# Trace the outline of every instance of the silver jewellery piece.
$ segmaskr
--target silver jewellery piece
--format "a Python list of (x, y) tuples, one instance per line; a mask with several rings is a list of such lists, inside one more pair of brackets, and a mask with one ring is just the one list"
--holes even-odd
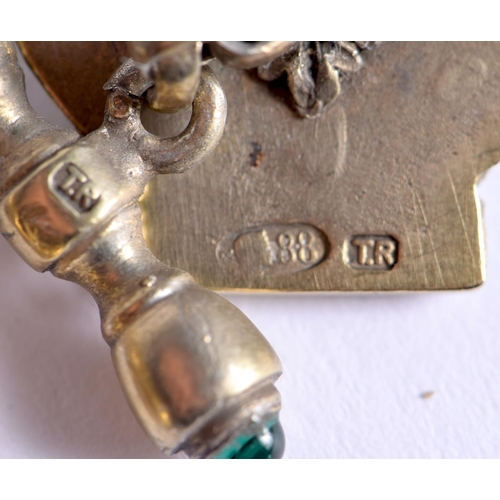
[(371, 42), (333, 41), (317, 42), (298, 42), (290, 47), (285, 53), (262, 65), (258, 69), (259, 77), (267, 81), (275, 80), (281, 76), (286, 75), (288, 86), (293, 97), (295, 108), (302, 117), (311, 118), (319, 116), (326, 107), (335, 101), (341, 91), (341, 77), (348, 74), (358, 72), (363, 66), (362, 52), (368, 49), (372, 49), (381, 42)]
[[(4, 134), (0, 146), (0, 224), (5, 235), (31, 266), (83, 284), (99, 301), (105, 338), (110, 343), (122, 384), (139, 419), (161, 449), (201, 456), (268, 458), (279, 454), (279, 397), (273, 385), (282, 370), (274, 353), (245, 317), (215, 295), (199, 288), (192, 282), (218, 290), (328, 292), (447, 290), (476, 287), (485, 280), (485, 249), (477, 181), (500, 157), (500, 43), (488, 42), (212, 42), (20, 42), (21, 50), (47, 90), (86, 138), (53, 127), (36, 117), (26, 101), (11, 45), (3, 46), (1, 107)], [(183, 171), (203, 160), (203, 168), (180, 176), (155, 175)], [(204, 67), (210, 61), (219, 81)], [(188, 114), (177, 111), (192, 107), (190, 124)], [(224, 125), (226, 101), (229, 112)]]
[(143, 239), (139, 199), (147, 183), (158, 174), (181, 173), (197, 165), (211, 154), (222, 136), (226, 117), (226, 99), (216, 77), (208, 67), (201, 68), (200, 81), (192, 105), (192, 117), (186, 129), (175, 138), (162, 139), (147, 132), (141, 124), (140, 111), (153, 83), (131, 61), (125, 62), (105, 85), (108, 95), (103, 124), (98, 130), (83, 137), (72, 131), (55, 127), (37, 116), (28, 102), (14, 44), (0, 43), (0, 226), (2, 234), (30, 266), (41, 272), (49, 270), (56, 276), (79, 284), (91, 293), (99, 306), (103, 336), (111, 348), (114, 365), (130, 406), (147, 434), (158, 447), (167, 454), (183, 451), (192, 458), (273, 458), (283, 455), (282, 437), (278, 419), (280, 396), (274, 385), (282, 370), (278, 357), (260, 332), (238, 309), (215, 293), (197, 285), (188, 273), (165, 265), (154, 257)]
[[(257, 73), (260, 78), (266, 81), (273, 81), (285, 75), (288, 87), (292, 95), (294, 107), (301, 117), (311, 118), (319, 116), (340, 94), (342, 77), (359, 71), (364, 65), (363, 52), (377, 46), (381, 42), (361, 41), (303, 41), (299, 42), (279, 41), (251, 42), (233, 41), (218, 41), (205, 44), (205, 63), (215, 58), (225, 65), (238, 69), (258, 68)], [(184, 109), (189, 106), (196, 90), (203, 56), (203, 43), (199, 42), (128, 42), (127, 47), (130, 54), (145, 74), (154, 79), (155, 85), (148, 93), (148, 105), (157, 112), (172, 113)]]

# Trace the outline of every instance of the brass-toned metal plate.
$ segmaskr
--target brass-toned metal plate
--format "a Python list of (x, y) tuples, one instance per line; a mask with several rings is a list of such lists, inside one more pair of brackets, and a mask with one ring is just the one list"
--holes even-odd
[[(229, 102), (226, 131), (215, 155), (196, 170), (177, 176), (159, 176), (149, 185), (143, 200), (145, 235), (153, 252), (165, 263), (189, 271), (201, 285), (219, 289), (239, 289), (297, 291), (429, 290), (470, 288), (483, 282), (485, 262), (480, 208), (475, 185), (480, 174), (500, 160), (500, 43), (429, 43), (384, 43), (365, 56), (365, 68), (345, 78), (339, 98), (317, 119), (302, 119), (290, 107), (284, 82), (269, 84), (258, 80), (253, 73), (214, 65)], [(150, 131), (161, 133), (169, 124), (160, 114), (148, 119)]]

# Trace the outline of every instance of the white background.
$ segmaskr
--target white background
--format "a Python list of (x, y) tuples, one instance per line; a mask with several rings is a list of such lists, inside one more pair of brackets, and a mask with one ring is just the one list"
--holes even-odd
[[(491, 170), (479, 188), (484, 203), (488, 256), (488, 276), (485, 286), (471, 291), (440, 293), (360, 295), (225, 295), (245, 312), (273, 344), (284, 364), (284, 374), (278, 383), (283, 399), (282, 419), (287, 438), (286, 458), (500, 458), (500, 251), (500, 168)], [(31, 270), (2, 239), (0, 243), (0, 458), (162, 458), (135, 421), (123, 397), (112, 366), (108, 348), (101, 337), (97, 307), (87, 293), (75, 285)], [(50, 121), (63, 126), (69, 124), (30, 75), (27, 86), (33, 106)], [(434, 390), (433, 396), (423, 400), (421, 393)]]

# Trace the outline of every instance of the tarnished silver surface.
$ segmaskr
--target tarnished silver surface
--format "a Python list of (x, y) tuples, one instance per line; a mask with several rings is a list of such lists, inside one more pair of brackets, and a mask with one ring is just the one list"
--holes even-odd
[(340, 92), (340, 81), (342, 76), (359, 71), (363, 65), (361, 51), (374, 48), (377, 42), (361, 42), (338, 41), (334, 42), (298, 42), (283, 54), (271, 61), (261, 66), (258, 70), (258, 76), (267, 81), (275, 80), (281, 76), (286, 75), (288, 86), (293, 96), (295, 108), (300, 115), (307, 118), (316, 117), (329, 105), (336, 99)]
[[(152, 180), (142, 199), (145, 237), (154, 254), (169, 265), (186, 269), (203, 285), (220, 289), (307, 291), (427, 290), (470, 288), (481, 284), (485, 277), (485, 256), (480, 206), (475, 186), (482, 173), (500, 159), (500, 44), (495, 42), (384, 42), (371, 51), (369, 42), (303, 44), (304, 67), (292, 63), (294, 82), (311, 81), (312, 94), (304, 94), (305, 103), (314, 107), (319, 53), (340, 76), (341, 92), (313, 121), (297, 116), (285, 77), (265, 84), (255, 70), (247, 72), (212, 63), (230, 103), (225, 133), (214, 155), (194, 174)], [(61, 99), (66, 111), (78, 125), (89, 119), (86, 88), (99, 86), (99, 80), (88, 80), (88, 75), (74, 66), (75, 60), (98, 52), (96, 76), (106, 74), (117, 56), (112, 56), (116, 44), (72, 45), (42, 42), (22, 45), (25, 53), (53, 95)], [(324, 256), (305, 245), (302, 254), (316, 255), (306, 264), (292, 251), (286, 264), (273, 257), (285, 237), (274, 229), (298, 226), (313, 228), (323, 235)], [(172, 117), (145, 112), (144, 121), (151, 132), (166, 136), (172, 135)], [(279, 57), (268, 68), (282, 64)]]
[(161, 139), (148, 133), (142, 126), (140, 115), (144, 94), (151, 85), (131, 62), (124, 64), (106, 86), (109, 92), (103, 125), (93, 133), (81, 139), (76, 133), (57, 129), (37, 117), (27, 103), (13, 44), (1, 43), (0, 49), (0, 226), (2, 233), (21, 256), (34, 268), (80, 284), (94, 296), (100, 308), (103, 335), (111, 347), (116, 370), (133, 411), (155, 444), (167, 454), (182, 450), (194, 457), (216, 456), (239, 436), (257, 433), (277, 416), (281, 400), (273, 384), (281, 372), (281, 365), (274, 351), (253, 324), (236, 308), (216, 294), (198, 286), (187, 272), (164, 265), (153, 256), (144, 242), (138, 201), (147, 182), (159, 173), (180, 173), (205, 160), (217, 145), (223, 132), (227, 103), (216, 78), (209, 68), (204, 68), (194, 102), (190, 123), (179, 136), (169, 139)]
[(149, 106), (156, 111), (167, 113), (175, 113), (190, 107), (199, 85), (201, 66), (201, 58), (202, 42), (128, 42), (127, 46), (133, 59), (138, 62), (143, 73), (154, 81), (155, 85), (148, 91), (146, 98)]
[[(336, 261), (357, 271), (357, 276), (363, 276), (365, 274), (377, 272), (380, 273), (381, 276), (387, 274), (387, 271), (392, 272), (392, 268), (394, 267), (396, 271), (399, 264), (401, 257), (405, 262), (408, 261), (408, 254), (406, 253), (406, 248), (403, 247), (404, 252), (401, 252), (401, 247), (394, 249), (395, 244), (397, 247), (399, 241), (386, 234), (372, 230), (369, 235), (361, 232), (352, 231), (345, 238), (342, 243), (342, 246), (333, 249), (336, 252), (339, 252), (335, 254), (342, 256), (342, 261)], [(261, 257), (264, 258), (265, 265), (268, 261), (266, 261), (267, 256), (277, 256), (277, 248), (285, 247), (285, 250), (289, 250), (290, 245), (293, 249), (297, 243), (300, 232), (296, 232), (296, 230), (314, 227), (301, 222), (280, 223), (265, 225), (265, 224), (251, 226), (250, 224), (246, 229), (238, 231), (236, 230), (226, 234), (230, 237), (226, 239), (224, 237), (219, 241), (219, 243), (228, 241), (232, 244), (234, 248), (243, 250), (238, 253), (238, 257), (240, 257), (240, 266), (243, 269), (255, 269), (256, 267), (253, 263), (256, 262), (261, 265), (262, 260), (260, 260)], [(329, 323), (328, 335), (321, 336), (320, 340), (327, 338), (331, 340), (333, 338), (338, 337), (335, 332), (341, 332), (341, 336), (353, 338), (356, 337), (358, 339), (357, 342), (353, 342), (354, 352), (361, 352), (357, 348), (359, 343), (359, 335), (349, 335), (349, 333), (356, 333), (356, 321), (358, 318), (363, 318), (358, 323), (359, 331), (363, 331), (364, 325), (368, 324), (375, 327), (371, 328), (371, 333), (375, 333), (376, 335), (363, 336), (363, 346), (369, 338), (377, 338), (377, 344), (382, 339), (381, 345), (387, 347), (388, 344), (384, 344), (383, 341), (384, 334), (391, 329), (391, 325), (387, 323), (391, 323), (390, 316), (391, 312), (400, 311), (407, 308), (409, 304), (407, 299), (405, 304), (403, 299), (403, 304), (400, 296), (384, 297), (380, 303), (381, 298), (371, 297), (371, 299), (367, 297), (362, 297), (363, 301), (359, 302), (355, 297), (337, 298), (345, 303), (340, 309), (346, 309), (343, 306), (346, 305), (348, 310), (349, 307), (357, 307), (358, 313), (351, 317), (343, 324), (335, 321), (335, 318), (330, 318), (327, 321)], [(446, 297), (446, 294), (444, 296), (439, 295), (440, 297), (433, 295), (430, 302), (422, 297), (419, 298), (424, 299), (424, 303), (427, 301), (429, 304), (434, 304), (434, 309), (439, 310), (437, 315), (438, 318), (441, 314), (443, 317), (447, 317), (448, 321), (443, 321), (442, 323), (435, 322), (440, 325), (435, 329), (436, 336), (430, 340), (435, 341), (435, 338), (441, 338), (441, 343), (437, 342), (430, 349), (427, 342), (424, 342), (426, 347), (423, 349), (421, 355), (414, 364), (417, 372), (420, 373), (420, 371), (417, 366), (427, 366), (429, 360), (433, 352), (437, 355), (434, 357), (439, 360), (441, 358), (443, 353), (443, 346), (451, 347), (451, 351), (454, 349), (458, 349), (456, 352), (462, 352), (463, 345), (468, 345), (470, 331), (466, 332), (467, 334), (463, 339), (459, 339), (459, 342), (450, 342), (445, 336), (439, 337), (439, 331), (441, 329), (449, 334), (450, 328), (454, 328), (454, 334), (457, 333), (456, 329), (453, 324), (449, 323), (449, 317), (459, 317), (450, 313), (448, 309), (448, 314), (442, 314), (446, 311), (439, 306), (436, 308), (434, 299), (443, 301), (443, 297)], [(367, 391), (358, 402), (366, 400), (366, 394), (375, 394), (375, 401), (381, 394), (386, 394), (387, 392), (394, 392), (394, 387), (389, 391), (386, 390), (387, 377), (382, 377), (383, 382), (378, 393), (374, 392), (371, 385), (373, 370), (378, 373), (380, 372), (377, 365), (377, 359), (380, 366), (380, 359), (384, 359), (385, 354), (392, 353), (391, 349), (382, 347), (379, 352), (380, 356), (375, 356), (376, 361), (370, 366), (372, 356), (365, 356), (369, 360), (366, 362), (366, 358), (362, 364), (371, 367), (367, 370), (366, 377), (369, 382), (367, 385)], [(478, 221), (475, 220), (474, 213), (470, 214), (467, 209), (468, 205), (463, 203), (463, 197), (459, 195), (456, 198), (459, 201), (457, 202), (457, 208), (459, 212), (462, 210), (463, 216), (463, 226), (468, 229), (463, 229), (466, 235), (477, 230), (474, 224)], [(252, 143), (248, 159), (254, 169), (266, 164), (262, 162), (267, 159), (267, 151), (262, 145), (254, 147)], [(430, 223), (423, 225), (421, 234), (425, 237), (431, 229), (434, 236), (434, 232), (441, 232), (441, 227), (445, 227), (448, 221), (446, 215), (453, 213), (451, 212), (444, 212), (445, 215), (440, 217), (435, 217), (428, 221)], [(408, 365), (405, 362), (400, 363), (403, 367), (398, 377), (394, 377), (394, 373), (389, 373), (389, 380), (405, 380), (404, 391), (401, 391), (405, 398), (408, 395), (408, 390), (414, 390), (415, 379), (408, 377)], [(411, 339), (412, 334), (409, 327), (405, 331), (405, 339), (408, 343), (405, 345), (406, 351), (414, 353), (415, 348), (418, 350), (418, 341), (422, 344), (422, 337), (418, 334), (418, 327), (415, 328), (414, 340), (417, 339), (416, 342), (408, 341), (408, 335)], [(312, 298), (313, 302), (309, 305), (318, 310), (316, 312), (327, 315), (327, 312), (330, 310), (339, 308), (330, 299), (333, 297), (322, 297), (323, 307), (316, 308), (317, 305)], [(424, 258), (427, 258), (425, 251), (421, 253), (416, 251), (414, 255), (410, 255), (410, 259), (414, 258), (416, 265), (412, 268), (410, 266), (406, 266), (406, 269), (409, 274), (422, 272), (422, 269), (419, 264)], [(471, 268), (476, 269), (477, 263), (472, 256), (470, 260), (466, 259), (465, 266), (460, 266), (460, 260), (454, 261), (457, 270), (456, 274), (463, 272), (464, 274), (469, 274), (468, 264)], [(471, 51), (466, 51), (465, 61), (462, 61), (463, 65), (466, 66), (465, 61), (469, 64), (472, 61), (471, 65), (474, 67), (474, 58), (478, 54)], [(398, 343), (397, 339), (401, 339), (401, 332), (397, 330), (392, 337), (386, 337), (385, 339), (391, 346)], [(303, 283), (303, 276), (310, 277), (311, 275), (306, 275), (301, 270), (289, 274), (288, 277), (295, 277), (297, 279), (297, 282)], [(456, 215), (452, 217), (452, 233), (449, 240), (454, 242), (457, 232), (456, 227)], [(470, 378), (470, 373), (460, 372), (461, 368), (470, 366), (470, 363), (466, 355), (463, 359), (463, 366), (459, 369), (459, 372), (465, 374), (462, 378), (465, 380)], [(425, 211), (430, 201), (435, 203), (439, 203), (439, 197), (434, 195), (440, 192), (437, 191), (435, 193), (433, 190), (433, 195), (428, 198), (436, 197), (435, 200), (424, 199), (424, 207)], [(439, 257), (439, 262), (446, 261), (446, 253), (443, 253), (443, 249), (436, 246), (437, 257)], [(356, 388), (352, 391), (353, 385), (348, 385), (348, 389), (344, 387), (344, 392), (347, 394), (346, 401), (350, 401), (351, 392), (356, 393)], [(259, 246), (266, 242), (265, 236), (267, 235), (267, 241), (270, 241), (269, 250), (267, 246), (264, 247), (264, 252), (254, 252), (255, 248), (257, 251)], [(300, 337), (298, 335), (299, 341), (297, 342), (300, 345), (299, 349), (303, 348), (304, 345), (309, 345), (307, 340), (309, 338), (306, 331), (306, 335), (302, 339), (302, 345), (300, 345)], [(397, 356), (393, 356), (393, 359), (403, 359), (405, 355), (404, 349), (398, 351), (396, 350)], [(310, 317), (307, 323), (310, 327), (311, 332), (308, 333), (314, 333), (313, 331), (319, 324), (313, 323)], [(349, 451), (347, 453), (352, 453), (352, 440), (344, 440), (344, 443)], [(331, 402), (338, 401), (338, 395), (336, 390), (331, 393)], [(292, 230), (293, 242), (291, 237), (288, 238), (282, 236), (284, 231)], [(380, 312), (381, 309), (386, 309), (387, 318), (380, 316), (377, 319), (377, 312)], [(470, 385), (471, 394), (481, 394), (481, 391), (476, 390), (476, 386)], [(339, 425), (342, 425), (342, 421), (345, 420), (345, 411), (340, 411)], [(494, 87), (494, 81), (487, 80), (488, 92), (491, 92), (491, 87)], [(401, 275), (398, 275), (392, 284), (401, 285)], [(330, 444), (333, 443), (333, 448), (329, 448), (339, 451), (335, 448), (335, 443), (337, 443), (336, 437), (330, 438)], [(427, 429), (422, 428), (422, 435), (420, 437), (423, 437), (422, 441), (428, 436)], [(276, 230), (274, 234), (276, 236), (275, 240), (269, 239), (270, 230)], [(255, 255), (260, 258), (253, 262), (252, 259), (241, 259), (241, 257), (249, 256), (253, 258)], [(331, 360), (328, 360), (327, 357), (324, 358), (324, 366), (332, 366)], [(316, 263), (311, 267), (317, 269), (319, 265), (322, 265), (325, 261), (324, 259), (320, 259), (319, 264)], [(475, 453), (485, 453), (484, 448), (475, 447)], [(401, 318), (396, 316), (396, 319), (392, 321), (393, 324), (401, 324)], [(470, 82), (467, 82), (467, 77), (464, 85), (464, 90), (471, 88)], [(387, 365), (390, 366), (389, 372), (395, 368), (390, 362), (390, 355), (387, 355), (389, 362)], [(422, 301), (417, 300), (418, 303), (416, 308), (420, 311), (422, 307)], [(318, 416), (318, 422), (324, 422), (324, 415), (321, 414)], [(432, 438), (428, 441), (428, 445), (431, 445), (430, 449), (436, 449), (431, 446), (435, 444)], [(440, 376), (442, 375), (439, 361), (435, 363), (439, 367), (437, 374)], [(484, 290), (474, 293), (470, 297), (472, 297), (472, 303), (478, 292), (481, 295)], [(296, 320), (296, 315), (284, 322), (287, 323), (292, 322)], [(359, 310), (360, 307), (362, 310), (368, 308), (363, 316), (360, 316)], [(488, 330), (488, 321), (479, 330)], [(364, 79), (355, 80), (355, 83), (363, 85)], [(264, 267), (264, 272), (270, 276), (271, 270)], [(445, 436), (444, 442), (453, 442), (453, 439), (450, 441), (449, 436)], [(345, 365), (349, 371), (349, 365), (357, 365), (351, 361)], [(451, 359), (459, 358), (460, 356), (455, 356), (453, 352), (452, 355), (447, 357)], [(456, 373), (452, 370), (453, 382), (456, 381)], [(433, 179), (432, 175), (426, 176), (430, 186), (430, 181)], [(476, 303), (472, 309), (475, 308), (484, 312)], [(327, 248), (326, 255), (328, 257), (332, 249)], [(301, 262), (301, 259), (296, 257), (295, 265)], [(429, 89), (429, 95), (436, 91), (434, 88)], [(364, 214), (370, 216), (370, 209), (363, 212)], [(449, 83), (453, 81), (449, 74), (447, 77)], [(217, 242), (214, 243), (217, 252), (220, 247), (219, 244), (215, 245)], [(453, 447), (452, 453), (461, 453), (456, 451), (456, 447)], [(490, 319), (487, 313), (483, 315), (483, 318)], [(327, 447), (325, 446), (324, 455), (328, 455)], [(462, 295), (453, 295), (460, 302), (459, 296), (462, 297)], [(459, 381), (459, 392), (463, 390), (463, 386), (461, 386)], [(333, 353), (335, 349), (327, 349), (326, 351)], [(461, 397), (455, 398), (458, 402), (464, 399)], [(416, 421), (420, 420), (417, 417), (412, 424), (412, 429)], [(404, 428), (401, 434), (406, 435), (405, 432), (408, 430)], [(307, 238), (300, 238), (303, 242), (307, 242)], [(451, 257), (458, 255), (450, 251)], [(230, 265), (234, 264), (234, 259), (230, 259)], [(481, 131), (483, 134), (486, 133), (487, 127)], [(412, 320), (409, 320), (407, 326), (412, 325)], [(432, 129), (437, 137), (439, 134), (436, 132), (436, 129)], [(457, 73), (463, 68), (456, 67)], [(199, 200), (195, 197), (191, 201), (195, 202)], [(356, 92), (352, 95), (351, 98), (356, 98)], [(288, 301), (293, 300), (293, 297), (287, 297)], [(419, 313), (417, 311), (415, 318), (419, 318)], [(359, 425), (354, 427), (357, 431), (360, 428)], [(144, 284), (150, 283), (149, 277)], [(294, 309), (300, 309), (300, 306), (304, 304), (297, 304), (299, 306)], [(494, 455), (495, 452), (493, 445), (491, 448)], [(436, 138), (436, 142), (441, 141), (441, 138)], [(446, 420), (446, 413), (443, 413), (444, 420)], [(458, 323), (463, 324), (462, 317)], [(274, 90), (276, 96), (276, 88), (269, 87)], [(358, 408), (358, 404), (350, 406)], [(456, 426), (459, 434), (460, 426)], [(304, 271), (309, 271), (312, 268), (304, 269)], [(306, 355), (302, 357), (309, 359), (309, 356)], [(474, 324), (477, 325), (477, 318), (474, 321)], [(279, 297), (277, 299), (283, 301), (284, 299)], [(474, 434), (475, 429), (472, 428), (472, 434)], [(299, 332), (300, 328), (296, 329), (296, 333)], [(335, 376), (335, 373), (332, 372), (330, 375)], [(449, 279), (449, 274), (444, 276)], [(325, 318), (320, 323), (325, 323)], [(354, 377), (354, 379), (359, 380), (359, 377)], [(412, 413), (417, 414), (420, 412), (416, 411)], [(457, 80), (459, 83), (461, 80), (459, 77)], [(459, 94), (460, 90), (459, 88), (456, 94)], [(428, 103), (422, 102), (428, 107)], [(410, 226), (410, 234), (413, 228)], [(219, 234), (225, 234), (222, 230)], [(292, 251), (290, 251), (290, 255), (294, 255)], [(390, 303), (390, 307), (384, 307)], [(335, 211), (331, 210), (336, 217)], [(370, 207), (371, 204), (367, 204), (367, 207)], [(408, 218), (405, 219), (408, 221), (412, 221)], [(493, 442), (488, 440), (490, 445)], [(297, 169), (301, 175), (303, 173)], [(374, 176), (370, 177), (372, 179), (376, 178)], [(181, 211), (185, 209), (182, 207), (180, 209)], [(288, 309), (290, 309), (290, 304), (288, 304)], [(347, 331), (348, 335), (343, 335)], [(369, 433), (373, 429), (369, 428)], [(354, 434), (359, 434), (359, 432), (354, 432)], [(418, 444), (422, 440), (418, 439)], [(360, 86), (356, 87), (358, 91)], [(439, 118), (439, 112), (436, 115)], [(390, 198), (390, 192), (387, 198)], [(216, 253), (218, 259), (219, 253)], [(368, 303), (371, 302), (371, 308)], [(412, 360), (415, 356), (412, 354)], [(387, 419), (381, 419), (387, 422)], [(375, 433), (376, 435), (380, 435), (380, 433)], [(370, 63), (369, 57), (367, 62)], [(411, 240), (416, 243), (415, 239)], [(358, 453), (357, 447), (355, 452)], [(481, 76), (485, 75), (481, 72)], [(436, 111), (440, 111), (440, 107)], [(259, 199), (256, 203), (260, 203)], [(205, 242), (209, 241), (205, 238)], [(494, 250), (495, 246), (491, 246)], [(334, 345), (334, 341), (330, 347)], [(485, 380), (489, 380), (488, 376)], [(398, 439), (392, 441), (397, 442)], [(216, 222), (216, 219), (211, 222)], [(424, 239), (424, 244), (427, 240)], [(289, 255), (285, 252), (284, 255)], [(466, 294), (467, 297), (469, 297), (469, 294)], [(256, 300), (258, 299), (256, 297), (253, 298)], [(492, 384), (487, 384), (488, 387)], [(361, 427), (364, 424), (361, 422)], [(477, 135), (475, 135), (477, 141)], [(346, 301), (351, 304), (347, 304)], [(359, 413), (355, 411), (353, 413)], [(196, 227), (199, 228), (198, 224)], [(247, 264), (248, 261), (250, 265)], [(286, 303), (284, 306), (286, 308)], [(314, 378), (314, 373), (312, 376)], [(479, 49), (476, 49), (479, 52)], [(435, 256), (431, 255), (434, 258)], [(423, 364), (421, 362), (423, 360)]]
[[(372, 51), (364, 50), (364, 66), (349, 76), (336, 100), (315, 120), (302, 119), (289, 106), (286, 89), (259, 81), (253, 74), (213, 64), (228, 98), (228, 116), (225, 132), (215, 154), (193, 175), (166, 179), (160, 177), (149, 183), (143, 202), (146, 241), (161, 261), (189, 270), (201, 284), (218, 289), (294, 291), (349, 291), (436, 290), (469, 288), (481, 284), (485, 277), (485, 254), (480, 205), (475, 185), (483, 173), (500, 160), (500, 42), (461, 42), (439, 43), (385, 42)], [(270, 228), (311, 227), (325, 236), (325, 255), (306, 266), (294, 252), (288, 262), (274, 262), (274, 249), (280, 246), (280, 230), (269, 240)], [(161, 136), (166, 121), (159, 116), (147, 116), (148, 128)], [(233, 240), (237, 243), (230, 248), (227, 235), (247, 235)]]
[(264, 65), (281, 56), (293, 46), (296, 45), (296, 42), (278, 41), (248, 42), (236, 41), (213, 41), (209, 45), (211, 53), (223, 63), (234, 68), (243, 69), (253, 68)]

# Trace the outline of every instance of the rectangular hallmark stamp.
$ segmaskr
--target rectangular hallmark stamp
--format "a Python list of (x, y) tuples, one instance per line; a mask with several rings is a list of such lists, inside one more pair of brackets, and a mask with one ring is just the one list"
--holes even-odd
[(388, 271), (392, 269), (397, 262), (398, 258), (398, 243), (396, 239), (388, 235), (356, 235), (346, 242), (346, 263), (352, 268), (358, 270), (365, 270)]
[(72, 163), (68, 163), (61, 167), (57, 172), (54, 178), (57, 190), (64, 195), (65, 199), (80, 213), (88, 211), (99, 201), (100, 196), (94, 184), (82, 170)]

